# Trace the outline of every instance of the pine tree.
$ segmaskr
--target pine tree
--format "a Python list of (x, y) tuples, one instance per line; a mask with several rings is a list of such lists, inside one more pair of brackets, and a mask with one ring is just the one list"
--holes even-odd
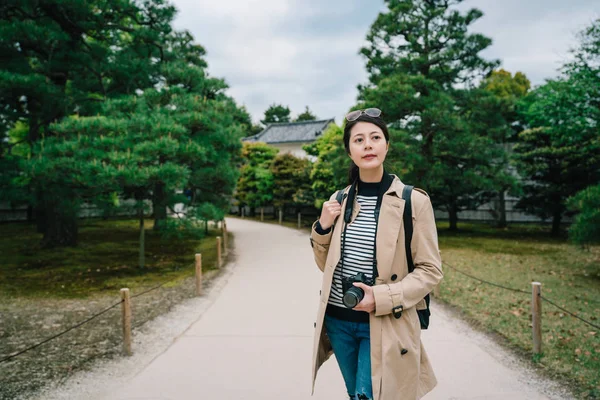
[[(29, 147), (29, 156), (35, 158), (43, 147), (41, 141), (56, 134), (49, 126), (72, 114), (92, 115), (99, 111), (104, 99), (146, 88), (158, 82), (156, 59), (161, 60), (161, 38), (172, 30), (169, 25), (176, 10), (161, 0), (138, 3), (126, 0), (105, 0), (91, 3), (69, 0), (53, 3), (8, 0), (0, 6), (0, 53), (3, 61), (0, 68), (0, 101), (5, 128), (21, 120), (27, 127), (26, 143)], [(34, 207), (39, 230), (44, 233), (44, 243), (49, 246), (75, 244), (77, 240), (77, 210), (71, 209), (80, 203), (73, 187), (47, 184), (33, 176), (15, 181), (3, 175), (2, 180), (28, 194), (27, 203)], [(16, 164), (18, 177), (28, 174), (28, 167), (22, 158)]]
[[(387, 11), (379, 14), (367, 36), (369, 45), (360, 50), (367, 60), (368, 85), (359, 86), (361, 107), (374, 106), (383, 110), (383, 117), (397, 129), (404, 131), (411, 139), (412, 151), (418, 156), (411, 173), (403, 179), (427, 190), (431, 195), (434, 205), (444, 207), (450, 216), (450, 229), (457, 229), (458, 213), (462, 208), (472, 208), (489, 198), (481, 192), (490, 192), (494, 185), (491, 174), (494, 169), (490, 162), (500, 158), (490, 136), (481, 134), (470, 108), (480, 93), (473, 90), (476, 80), (485, 76), (498, 64), (484, 59), (478, 54), (491, 44), (491, 40), (479, 34), (468, 33), (468, 27), (482, 16), (481, 10), (472, 9), (464, 13), (452, 8), (462, 0), (387, 0)], [(406, 162), (398, 160), (394, 169), (406, 170)]]
[(290, 111), (289, 107), (278, 104), (272, 104), (265, 112), (265, 118), (260, 121), (264, 126), (270, 123), (279, 123), (290, 122)]
[(310, 110), (308, 106), (306, 106), (305, 111), (297, 116), (297, 117), (294, 121), (294, 122), (311, 121), (317, 120), (317, 117)]

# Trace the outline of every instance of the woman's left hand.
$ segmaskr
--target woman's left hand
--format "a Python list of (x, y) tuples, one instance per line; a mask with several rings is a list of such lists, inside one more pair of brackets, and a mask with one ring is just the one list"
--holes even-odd
[(375, 301), (373, 293), (373, 289), (372, 287), (356, 281), (353, 285), (362, 289), (365, 293), (363, 299), (352, 310), (359, 311), (364, 311), (370, 313), (375, 310)]

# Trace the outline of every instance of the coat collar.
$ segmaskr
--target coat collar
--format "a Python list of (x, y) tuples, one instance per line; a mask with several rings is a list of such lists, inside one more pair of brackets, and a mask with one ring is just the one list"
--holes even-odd
[(394, 193), (396, 194), (398, 198), (402, 198), (402, 193), (405, 185), (400, 179), (400, 178), (395, 175), (391, 174), (394, 178), (390, 186), (386, 192), (385, 194), (388, 195)]

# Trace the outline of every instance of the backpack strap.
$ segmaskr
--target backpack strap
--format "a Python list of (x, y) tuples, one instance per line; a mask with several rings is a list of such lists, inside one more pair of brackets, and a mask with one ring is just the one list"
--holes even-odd
[[(413, 233), (412, 213), (411, 194), (414, 187), (406, 184), (403, 191), (402, 197), (405, 201), (405, 205), (403, 217), (405, 236), (405, 247), (409, 273), (414, 272), (414, 262), (412, 257), (411, 244)], [(426, 305), (426, 309), (418, 310), (417, 311), (420, 323), (421, 329), (428, 329), (431, 312), (430, 311), (430, 296), (428, 293), (424, 298)], [(415, 189), (421, 192), (426, 195), (426, 193), (419, 189)]]
[(413, 233), (412, 209), (411, 198), (411, 193), (414, 187), (410, 185), (405, 185), (403, 190), (402, 197), (405, 201), (405, 205), (404, 209), (403, 218), (405, 234), (405, 249), (407, 260), (409, 273), (413, 272), (414, 268), (414, 263), (412, 257), (411, 244)]
[[(336, 200), (341, 206), (346, 196), (347, 198), (347, 194), (344, 193), (344, 189), (341, 189), (337, 191), (336, 196)], [(334, 221), (334, 227), (337, 222), (337, 221), (340, 217), (338, 216)]]
[(344, 189), (339, 189), (336, 195), (336, 199), (340, 205), (342, 204), (344, 197)]

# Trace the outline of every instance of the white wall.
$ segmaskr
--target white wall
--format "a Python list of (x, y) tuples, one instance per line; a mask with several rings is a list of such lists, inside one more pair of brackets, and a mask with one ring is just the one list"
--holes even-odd
[(279, 154), (291, 153), (293, 155), (300, 158), (307, 158), (312, 161), (316, 161), (316, 158), (307, 154), (301, 147), (306, 143), (279, 143), (277, 144), (270, 144), (270, 145), (279, 149)]

